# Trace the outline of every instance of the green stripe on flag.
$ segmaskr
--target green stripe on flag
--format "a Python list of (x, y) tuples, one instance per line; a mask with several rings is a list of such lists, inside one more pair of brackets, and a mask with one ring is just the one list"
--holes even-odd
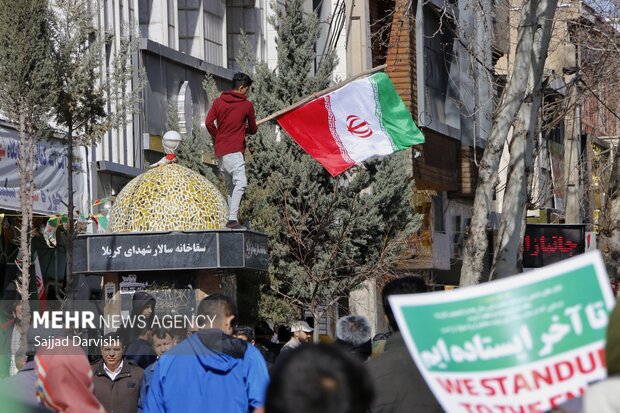
[(107, 232), (108, 226), (108, 221), (107, 216), (106, 216), (102, 214), (98, 217), (97, 225), (98, 223), (98, 228), (99, 228)]
[(391, 139), (395, 147), (399, 150), (405, 149), (411, 146), (425, 142), (425, 138), (415, 124), (410, 114), (402, 100), (397, 93), (389, 77), (383, 71), (370, 76), (370, 81), (376, 84), (378, 91), (378, 95), (381, 113), (381, 122), (384, 129)]

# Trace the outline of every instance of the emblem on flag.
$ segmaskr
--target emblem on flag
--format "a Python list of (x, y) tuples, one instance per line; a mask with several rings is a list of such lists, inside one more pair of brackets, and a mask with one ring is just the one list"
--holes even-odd
[(347, 129), (353, 134), (361, 138), (367, 138), (371, 136), (373, 132), (368, 123), (368, 122), (362, 119), (356, 115), (349, 115), (347, 118)]
[(411, 114), (397, 93), (391, 81), (385, 73), (379, 72), (365, 77), (356, 79), (329, 93), (324, 94), (302, 105), (274, 116), (285, 131), (310, 155), (323, 165), (333, 177), (358, 164), (370, 158), (384, 156), (424, 142), (424, 137), (413, 121)]

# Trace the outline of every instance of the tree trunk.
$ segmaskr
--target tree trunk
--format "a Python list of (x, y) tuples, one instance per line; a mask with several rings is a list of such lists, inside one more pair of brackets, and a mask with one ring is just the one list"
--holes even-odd
[(521, 240), (520, 236), (525, 214), (525, 206), (527, 202), (527, 177), (532, 165), (527, 166), (526, 155), (532, 151), (528, 131), (530, 120), (528, 115), (532, 113), (532, 103), (524, 103), (519, 113), (510, 145), (510, 159), (502, 208), (502, 215), (497, 237), (497, 245), (494, 256), (494, 261), (491, 268), (490, 279), (507, 277), (506, 276), (518, 273), (517, 252)]
[(67, 207), (68, 227), (65, 241), (67, 258), (66, 272), (67, 288), (67, 297), (72, 301), (77, 291), (77, 281), (72, 273), (73, 257), (74, 226), (73, 216), (74, 214), (73, 181), (73, 129), (72, 124), (69, 124), (67, 138), (67, 182), (68, 194)]
[(609, 276), (616, 279), (620, 278), (620, 144), (614, 148), (614, 156), (610, 178), (610, 184), (607, 191), (608, 196), (605, 202), (602, 215), (602, 220), (599, 233), (599, 248), (603, 255)]
[(488, 217), (497, 181), (497, 174), (502, 150), (510, 129), (525, 97), (531, 59), (534, 55), (535, 35), (542, 19), (553, 19), (557, 0), (527, 0), (523, 7), (523, 13), (518, 31), (518, 37), (515, 58), (515, 62), (510, 82), (504, 94), (492, 127), (479, 168), (478, 185), (476, 189), (470, 232), (465, 248), (460, 284), (462, 286), (477, 284), (482, 276), (485, 255), (488, 249), (487, 233)]
[(18, 163), (20, 175), (20, 209), (21, 214), (20, 237), (21, 267), (21, 273), (16, 283), (16, 287), (17, 291), (20, 295), (22, 304), (22, 317), (20, 325), (21, 343), (22, 348), (26, 348), (27, 342), (27, 330), (30, 323), (29, 287), (30, 281), (30, 275), (29, 271), (31, 263), (31, 233), (33, 216), (32, 212), (33, 208), (32, 204), (34, 191), (33, 172), (34, 167), (33, 162), (34, 157), (33, 144), (33, 138), (25, 115), (26, 111), (22, 106), (19, 111), (19, 124), (20, 154)]
[(314, 343), (318, 343), (319, 341), (319, 332), (318, 325), (321, 314), (319, 314), (319, 305), (313, 301), (310, 306), (311, 311), (313, 319), (314, 319), (314, 323), (312, 335), (312, 342)]
[(527, 96), (520, 108), (513, 131), (510, 154), (510, 160), (502, 209), (502, 215), (498, 233), (498, 241), (491, 270), (490, 279), (497, 278), (503, 278), (521, 272), (520, 246), (523, 238), (527, 202), (528, 176), (532, 173), (533, 165), (534, 138), (537, 131), (537, 120), (542, 98), (542, 77), (551, 35), (553, 20), (549, 13), (553, 16), (557, 0), (552, 4), (543, 2), (539, 3), (539, 13), (538, 22), (543, 29), (535, 32), (527, 86)]

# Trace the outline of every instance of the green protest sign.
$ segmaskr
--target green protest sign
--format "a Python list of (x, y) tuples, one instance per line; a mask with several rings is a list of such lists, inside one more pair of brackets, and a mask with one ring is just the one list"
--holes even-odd
[(600, 254), (594, 252), (507, 279), (453, 291), (389, 297), (401, 331), (415, 362), (443, 407), (449, 412), (465, 411), (482, 412), (543, 412), (569, 398), (580, 394), (586, 385), (605, 376), (605, 363), (603, 351), (608, 315), (615, 302)]

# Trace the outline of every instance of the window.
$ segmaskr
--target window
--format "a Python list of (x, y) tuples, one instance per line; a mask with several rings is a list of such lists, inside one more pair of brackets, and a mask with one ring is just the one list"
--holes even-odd
[(168, 32), (168, 47), (176, 48), (176, 39), (175, 26), (176, 14), (174, 8), (174, 0), (167, 0), (167, 10)]
[(433, 222), (434, 232), (438, 232), (445, 233), (444, 208), (443, 197), (442, 195), (432, 196), (433, 214)]
[(225, 6), (223, 2), (218, 0), (212, 1), (205, 2), (203, 15), (204, 31), (204, 58), (207, 62), (222, 66), (224, 65), (223, 59), (224, 55), (224, 26)]

